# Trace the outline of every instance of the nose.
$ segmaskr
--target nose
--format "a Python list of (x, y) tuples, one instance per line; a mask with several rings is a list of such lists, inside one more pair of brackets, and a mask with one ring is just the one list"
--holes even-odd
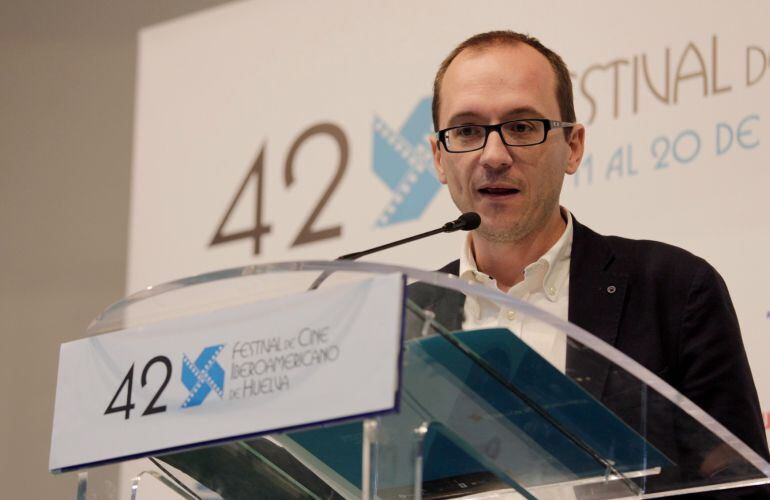
[(493, 130), (489, 133), (485, 147), (483, 149), (480, 159), (481, 163), (484, 167), (497, 170), (506, 169), (512, 165), (513, 161), (509, 147), (505, 145), (499, 133)]

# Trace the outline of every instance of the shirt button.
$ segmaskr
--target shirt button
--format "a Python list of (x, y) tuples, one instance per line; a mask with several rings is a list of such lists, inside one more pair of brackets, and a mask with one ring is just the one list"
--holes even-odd
[(556, 288), (554, 286), (550, 286), (548, 289), (548, 294), (552, 296), (556, 294)]
[(516, 312), (512, 310), (510, 310), (507, 312), (507, 316), (509, 320), (514, 320), (516, 316)]

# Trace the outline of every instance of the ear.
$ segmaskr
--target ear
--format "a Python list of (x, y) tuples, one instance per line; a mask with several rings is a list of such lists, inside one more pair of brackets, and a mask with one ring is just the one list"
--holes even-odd
[(580, 165), (584, 151), (585, 129), (584, 125), (578, 124), (573, 127), (570, 137), (567, 143), (570, 151), (566, 170), (566, 174), (571, 175), (575, 173)]
[(433, 158), (433, 164), (436, 171), (438, 180), (443, 184), (447, 184), (447, 180), (445, 172), (443, 167), (441, 163), (442, 155), (441, 147), (435, 134), (429, 137), (429, 141), (431, 146)]

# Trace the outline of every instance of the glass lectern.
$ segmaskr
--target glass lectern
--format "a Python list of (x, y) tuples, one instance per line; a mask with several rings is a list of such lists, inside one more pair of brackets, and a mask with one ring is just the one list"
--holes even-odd
[[(400, 273), (406, 282), (399, 381), (396, 408), (384, 414), (252, 436), (210, 446), (190, 442), (189, 449), (151, 456), (156, 467), (143, 476), (153, 475), (171, 498), (298, 499), (363, 498), (368, 499), (471, 498), (650, 498), (770, 483), (770, 465), (715, 420), (651, 372), (587, 332), (513, 298), (448, 275), (388, 265), (366, 263), (306, 261), (242, 267), (200, 275), (149, 288), (112, 305), (94, 320), (87, 333), (92, 336), (191, 315), (205, 315), (250, 302), (306, 294), (383, 274)], [(474, 307), (497, 307), (510, 321), (511, 328), (482, 327), (467, 317)], [(142, 498), (142, 473), (127, 491), (117, 491), (118, 498)], [(82, 471), (78, 498), (87, 498), (87, 474)], [(352, 334), (367, 336), (365, 328)]]

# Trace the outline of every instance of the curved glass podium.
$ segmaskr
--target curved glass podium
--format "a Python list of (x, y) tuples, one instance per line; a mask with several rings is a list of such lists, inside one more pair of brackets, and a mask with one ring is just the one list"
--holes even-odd
[[(389, 265), (343, 261), (306, 261), (249, 266), (204, 274), (145, 289), (107, 308), (87, 329), (90, 337), (115, 332), (140, 332), (180, 319), (218, 329), (217, 314), (253, 304), (276, 304), (302, 297), (311, 303), (326, 290), (343, 289), (379, 276), (400, 275), (406, 288), (401, 314), (402, 342), (391, 362), (398, 364), (398, 386), (394, 408), (371, 415), (344, 416), (319, 423), (292, 425), (278, 431), (187, 444), (170, 450), (161, 444), (146, 453), (157, 467), (134, 478), (131, 492), (114, 492), (117, 498), (142, 498), (143, 478), (154, 477), (171, 498), (316, 498), (418, 499), (423, 498), (651, 498), (769, 484), (770, 465), (718, 422), (653, 373), (593, 335), (532, 306), (475, 283), (467, 283), (454, 276)], [(56, 466), (52, 447), (53, 471), (84, 470), (99, 463), (135, 458), (117, 456), (84, 464)], [(359, 322), (347, 334), (365, 340), (375, 332)], [(349, 299), (336, 316), (346, 322), (360, 301)], [(364, 373), (351, 383), (364, 389), (376, 373)], [(287, 318), (303, 313), (289, 306), (274, 312)], [(82, 473), (78, 497), (86, 499), (86, 475)], [(333, 404), (339, 395), (332, 387), (324, 397)], [(292, 417), (303, 417), (304, 408), (298, 407)]]

